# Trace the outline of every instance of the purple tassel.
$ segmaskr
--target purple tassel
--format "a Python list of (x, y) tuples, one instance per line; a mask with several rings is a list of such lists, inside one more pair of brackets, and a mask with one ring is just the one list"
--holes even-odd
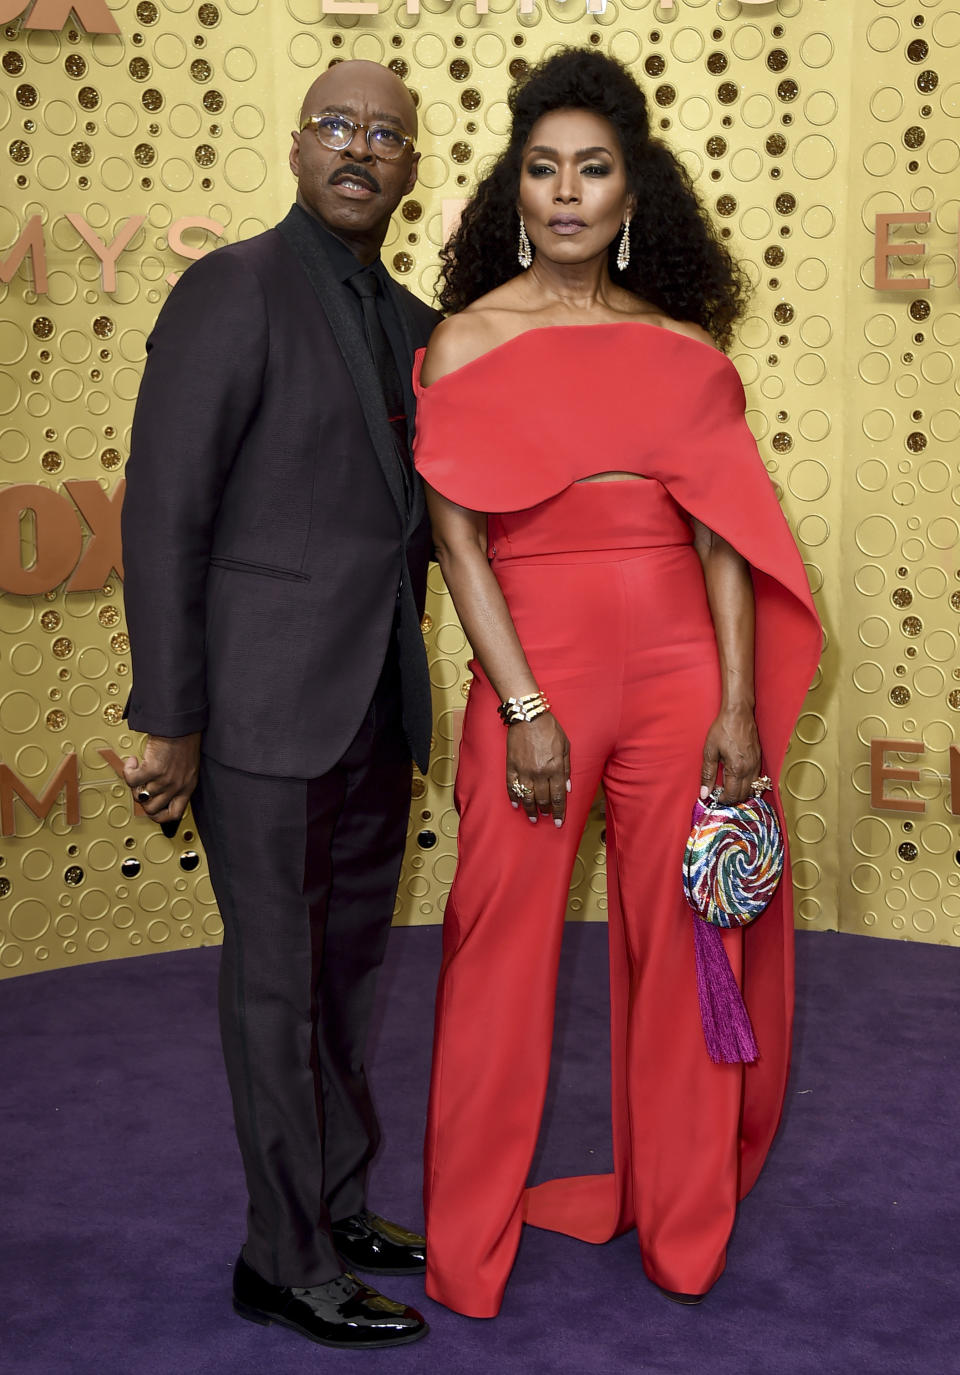
[(759, 1054), (749, 1017), (738, 986), (731, 970), (719, 928), (694, 916), (697, 981), (702, 1025), (708, 1052), (715, 1063), (753, 1063)]

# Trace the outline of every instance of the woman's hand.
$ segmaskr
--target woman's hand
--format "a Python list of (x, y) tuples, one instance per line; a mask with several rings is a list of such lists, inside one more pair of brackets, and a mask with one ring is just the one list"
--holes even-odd
[(761, 748), (753, 712), (748, 706), (723, 708), (709, 729), (704, 746), (701, 779), (701, 797), (705, 798), (716, 785), (719, 763), (723, 765), (723, 791), (719, 800), (725, 803), (740, 803), (751, 795), (751, 784), (761, 773)]
[[(508, 727), (507, 740), (506, 775), (507, 792), (514, 807), (523, 806), (530, 821), (537, 822), (539, 815), (552, 815), (555, 825), (562, 826), (565, 816), (566, 798), (570, 788), (570, 749), (567, 737), (552, 713), (546, 712), (529, 722), (519, 722)], [(523, 796), (518, 795), (521, 787), (525, 790)]]

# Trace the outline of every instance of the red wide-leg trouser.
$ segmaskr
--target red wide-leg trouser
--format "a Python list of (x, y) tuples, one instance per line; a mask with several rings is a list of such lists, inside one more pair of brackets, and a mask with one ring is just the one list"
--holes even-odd
[[(505, 737), (495, 693), (478, 667), (466, 710), (457, 785), (459, 864), (446, 909), (425, 1159), (425, 1201), (428, 1248), (427, 1294), (457, 1311), (480, 1318), (497, 1314), (525, 1221), (598, 1243), (636, 1225), (646, 1273), (673, 1292), (704, 1293), (721, 1273), (737, 1200), (742, 1066), (714, 1065), (706, 1052), (699, 1016), (691, 915), (681, 892), (681, 860), (699, 784), (703, 743), (720, 698), (716, 642), (690, 526), (658, 482), (580, 483), (532, 511), (497, 519), (493, 565), (534, 673), (571, 742), (571, 790), (563, 828), (544, 817), (535, 825), (511, 806), (505, 785)], [(527, 1190), (548, 1079), (558, 961), (572, 867), (591, 803), (601, 781), (606, 795), (611, 1008), (614, 1175), (554, 1181)], [(724, 933), (732, 968), (740, 977), (741, 932)]]

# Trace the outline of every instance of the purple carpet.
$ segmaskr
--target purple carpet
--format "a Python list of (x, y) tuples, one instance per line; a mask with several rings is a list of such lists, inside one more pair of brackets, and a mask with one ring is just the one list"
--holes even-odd
[[(93, 1375), (284, 1375), (331, 1368), (424, 1375), (653, 1372), (657, 1375), (943, 1375), (960, 1371), (960, 1105), (955, 1064), (960, 1037), (960, 950), (804, 932), (797, 937), (799, 974), (796, 1052), (785, 1123), (761, 1181), (742, 1207), (725, 1274), (700, 1309), (674, 1307), (645, 1280), (631, 1235), (599, 1248), (528, 1228), (500, 1319), (464, 1320), (423, 1298), (420, 1281), (384, 1281), (385, 1292), (422, 1306), (433, 1328), (425, 1342), (390, 1352), (343, 1354), (314, 1346), (278, 1327), (261, 1328), (235, 1318), (228, 1303), (231, 1268), (241, 1236), (242, 1182), (216, 1040), (214, 949), (143, 958), (25, 977), (0, 985), (4, 1131), (0, 1165), (0, 1369), (19, 1375), (89, 1372)], [(405, 1223), (420, 1223), (419, 1171), (439, 930), (394, 930), (383, 981), (373, 1072), (387, 1137), (373, 1180), (371, 1205)], [(609, 1163), (609, 1135), (604, 926), (571, 925), (564, 954), (555, 1076), (536, 1168), (537, 1177), (602, 1169)]]

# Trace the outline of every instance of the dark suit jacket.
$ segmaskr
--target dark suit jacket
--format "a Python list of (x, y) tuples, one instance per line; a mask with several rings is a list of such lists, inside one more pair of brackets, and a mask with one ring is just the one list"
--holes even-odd
[[(418, 481), (408, 502), (377, 377), (359, 325), (346, 307), (307, 214), (296, 206), (279, 226), (253, 239), (220, 248), (192, 266), (173, 290), (148, 341), (148, 356), (134, 421), (123, 517), (126, 605), (134, 672), (128, 719), (135, 729), (169, 737), (204, 731), (204, 750), (222, 763), (256, 773), (315, 778), (342, 756), (368, 710), (393, 634), (398, 638), (404, 723), (413, 756), (425, 768), (430, 738), (429, 683), (420, 627), (430, 543), (422, 488)], [(394, 282), (393, 302), (407, 336), (409, 354), (425, 343), (439, 315)]]

